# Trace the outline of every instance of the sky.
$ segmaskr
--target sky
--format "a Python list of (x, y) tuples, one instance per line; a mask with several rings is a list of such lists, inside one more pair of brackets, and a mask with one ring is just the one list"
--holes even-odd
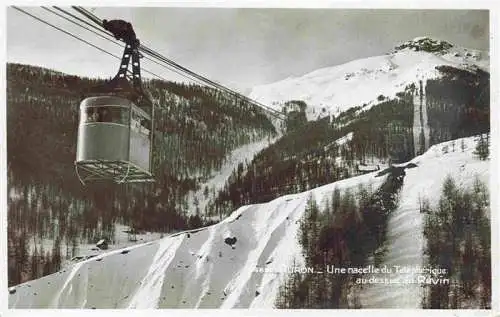
[[(103, 19), (123, 19), (131, 22), (141, 43), (197, 73), (244, 93), (248, 93), (252, 87), (278, 81), (290, 77), (300, 76), (317, 69), (336, 65), (360, 58), (385, 54), (401, 42), (420, 36), (427, 36), (448, 41), (457, 45), (489, 51), (489, 13), (485, 10), (433, 10), (278, 8), (203, 8), (181, 7), (85, 7)], [(75, 75), (106, 78), (114, 76), (120, 63), (117, 59), (73, 38), (11, 8), (7, 8), (7, 61), (43, 66)], [(122, 48), (72, 24), (39, 7), (22, 7), (23, 9), (99, 46), (118, 56), (122, 55)], [(147, 60), (142, 58), (143, 76), (151, 78), (146, 69), (166, 79), (178, 81), (186, 79)]]

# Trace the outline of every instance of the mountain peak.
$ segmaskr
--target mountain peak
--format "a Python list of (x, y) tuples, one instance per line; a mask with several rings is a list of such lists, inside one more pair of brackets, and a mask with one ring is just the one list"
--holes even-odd
[(452, 44), (443, 40), (439, 40), (426, 36), (421, 36), (405, 42), (395, 47), (395, 52), (403, 51), (404, 50), (423, 51), (433, 53), (441, 53), (443, 54), (448, 53), (449, 49), (453, 47)]
[(350, 108), (362, 106), (364, 110), (388, 98), (396, 98), (398, 93), (404, 91), (406, 86), (420, 79), (435, 79), (444, 75), (435, 67), (443, 65), (474, 72), (478, 69), (489, 72), (489, 52), (453, 45), (446, 41), (423, 36), (399, 44), (393, 52), (387, 54), (354, 60), (343, 64), (319, 69), (296, 78), (289, 78), (270, 84), (258, 86), (253, 88), (250, 98), (269, 105), (280, 111), (284, 102), (292, 100), (302, 100), (307, 104), (306, 115), (309, 120), (315, 120), (322, 117), (344, 111)]

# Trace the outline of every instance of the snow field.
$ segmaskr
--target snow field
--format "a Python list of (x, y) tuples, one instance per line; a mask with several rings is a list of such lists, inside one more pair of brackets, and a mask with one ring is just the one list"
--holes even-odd
[[(277, 110), (281, 110), (278, 102), (283, 102), (291, 100), (304, 100), (308, 106), (306, 111), (307, 119), (312, 120), (346, 110), (352, 107), (365, 105), (369, 107), (379, 103), (378, 99), (381, 94), (386, 98), (396, 98), (396, 93), (404, 91), (406, 86), (412, 83), (416, 83), (418, 79), (431, 79), (439, 77), (440, 73), (435, 68), (436, 66), (447, 65), (462, 69), (474, 70), (474, 66), (489, 71), (489, 56), (486, 52), (482, 52), (454, 46), (447, 54), (436, 54), (423, 51), (415, 51), (406, 49), (389, 54), (356, 60), (340, 65), (324, 68), (311, 72), (300, 77), (288, 78), (278, 82), (254, 87), (249, 97), (265, 104), (269, 104)], [(470, 51), (471, 56), (465, 55)], [(356, 93), (344, 93), (347, 91)]]

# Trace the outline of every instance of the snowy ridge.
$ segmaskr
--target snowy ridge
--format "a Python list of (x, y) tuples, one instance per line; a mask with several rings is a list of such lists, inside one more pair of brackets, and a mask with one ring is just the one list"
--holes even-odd
[[(230, 216), (216, 225), (175, 234), (159, 240), (119, 250), (115, 250), (78, 263), (57, 273), (13, 287), (9, 296), (9, 308), (273, 308), (278, 289), (287, 274), (276, 274), (297, 260), (300, 266), (301, 252), (297, 239), (299, 225), (298, 221), (304, 213), (308, 200), (312, 195), (322, 209), (327, 198), (331, 198), (334, 189), (356, 189), (359, 184), (371, 185), (375, 191), (385, 180), (387, 176), (377, 177), (375, 172), (332, 183), (303, 193), (280, 197), (267, 203), (241, 207)], [(488, 175), (488, 161), (479, 161), (473, 154), (475, 142), (474, 138), (465, 138), (463, 142), (467, 148), (462, 153), (460, 140), (455, 141), (455, 151), (452, 150), (452, 141), (433, 146), (425, 153), (411, 161), (418, 166), (406, 171), (399, 207), (390, 216), (388, 227), (387, 251), (382, 264), (393, 265), (415, 265), (423, 262), (422, 217), (419, 212), (419, 196), (427, 197), (433, 205), (439, 198), (442, 182), (447, 174), (452, 174), (460, 186), (469, 186), (477, 175), (484, 180)], [(360, 295), (361, 304), (365, 307), (382, 308), (386, 307), (415, 308), (419, 306), (419, 285), (377, 285), (364, 288)], [(257, 272), (257, 268), (265, 268), (275, 272)]]
[[(266, 268), (279, 272), (291, 265), (294, 259), (300, 260), (300, 249), (296, 236), (300, 219), (312, 194), (320, 204), (327, 197), (331, 197), (334, 189), (355, 188), (359, 183), (372, 184), (374, 189), (383, 183), (385, 177), (377, 177), (372, 173), (341, 181), (298, 194), (280, 197), (268, 203), (241, 207), (230, 216), (218, 224), (208, 227), (175, 234), (157, 241), (107, 253), (78, 263), (59, 272), (15, 287), (16, 292), (10, 295), (8, 307), (15, 308), (220, 308), (272, 308), (279, 286), (286, 274), (256, 272), (257, 268)], [(237, 239), (231, 246), (227, 239)]]
[[(301, 77), (290, 78), (270, 84), (255, 87), (248, 97), (269, 105), (277, 110), (281, 110), (281, 103), (291, 100), (304, 100), (308, 106), (306, 112), (308, 119), (312, 120), (344, 111), (352, 107), (365, 105), (370, 106), (378, 103), (379, 95), (388, 98), (396, 98), (396, 93), (404, 91), (406, 86), (417, 81), (439, 77), (440, 73), (434, 68), (437, 66), (446, 65), (473, 71), (476, 67), (489, 72), (489, 56), (488, 52), (454, 46), (435, 52), (430, 52), (422, 50), (417, 51), (409, 47), (398, 49), (389, 54), (356, 60), (340, 65), (316, 70)], [(422, 38), (415, 38), (413, 42), (418, 42)]]

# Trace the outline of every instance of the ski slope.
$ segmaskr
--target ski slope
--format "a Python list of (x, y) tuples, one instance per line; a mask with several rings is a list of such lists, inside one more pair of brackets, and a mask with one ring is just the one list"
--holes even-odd
[[(304, 213), (308, 200), (312, 195), (322, 208), (327, 198), (331, 198), (334, 188), (355, 190), (359, 184), (371, 185), (374, 190), (384, 182), (386, 176), (376, 177), (374, 172), (323, 186), (298, 194), (283, 196), (267, 203), (241, 207), (223, 221), (212, 226), (175, 234), (159, 240), (105, 253), (75, 264), (57, 273), (16, 286), (9, 291), (9, 308), (273, 308), (279, 286), (286, 274), (276, 274), (291, 265), (294, 259), (298, 259), (300, 264), (301, 252), (297, 239), (298, 221)], [(441, 184), (447, 174), (453, 175), (459, 185), (467, 186), (473, 182), (476, 174), (484, 180), (488, 177), (488, 161), (479, 161), (472, 153), (474, 149), (474, 138), (464, 139), (468, 149), (461, 153), (459, 140), (453, 153), (450, 142), (433, 146), (424, 154), (412, 160), (418, 167), (409, 169), (402, 188), (400, 206), (390, 217), (388, 230), (387, 253), (383, 263), (404, 265), (423, 263), (422, 219), (418, 209), (418, 198), (425, 195), (433, 204), (439, 199)], [(395, 285), (386, 286), (372, 285), (365, 288), (359, 296), (363, 307), (385, 307), (416, 308), (419, 303), (419, 286)], [(259, 267), (275, 272), (256, 272)], [(443, 150), (449, 147), (448, 154)]]
[[(311, 120), (341, 112), (355, 106), (361, 106), (365, 104), (369, 107), (378, 103), (379, 96), (386, 98), (396, 98), (396, 93), (404, 91), (406, 86), (420, 79), (424, 80), (439, 77), (440, 73), (434, 67), (444, 65), (474, 71), (475, 66), (489, 72), (489, 54), (485, 52), (456, 46), (436, 52), (417, 51), (410, 47), (397, 49), (388, 54), (384, 55), (355, 60), (341, 65), (319, 69), (299, 77), (292, 77), (273, 83), (254, 87), (249, 96), (251, 98), (275, 108), (277, 110), (281, 110), (281, 103), (291, 100), (302, 100), (307, 103), (306, 116)], [(422, 46), (424, 42), (440, 43), (442, 42), (425, 37), (406, 42), (416, 46)], [(344, 93), (347, 91), (356, 93)]]

